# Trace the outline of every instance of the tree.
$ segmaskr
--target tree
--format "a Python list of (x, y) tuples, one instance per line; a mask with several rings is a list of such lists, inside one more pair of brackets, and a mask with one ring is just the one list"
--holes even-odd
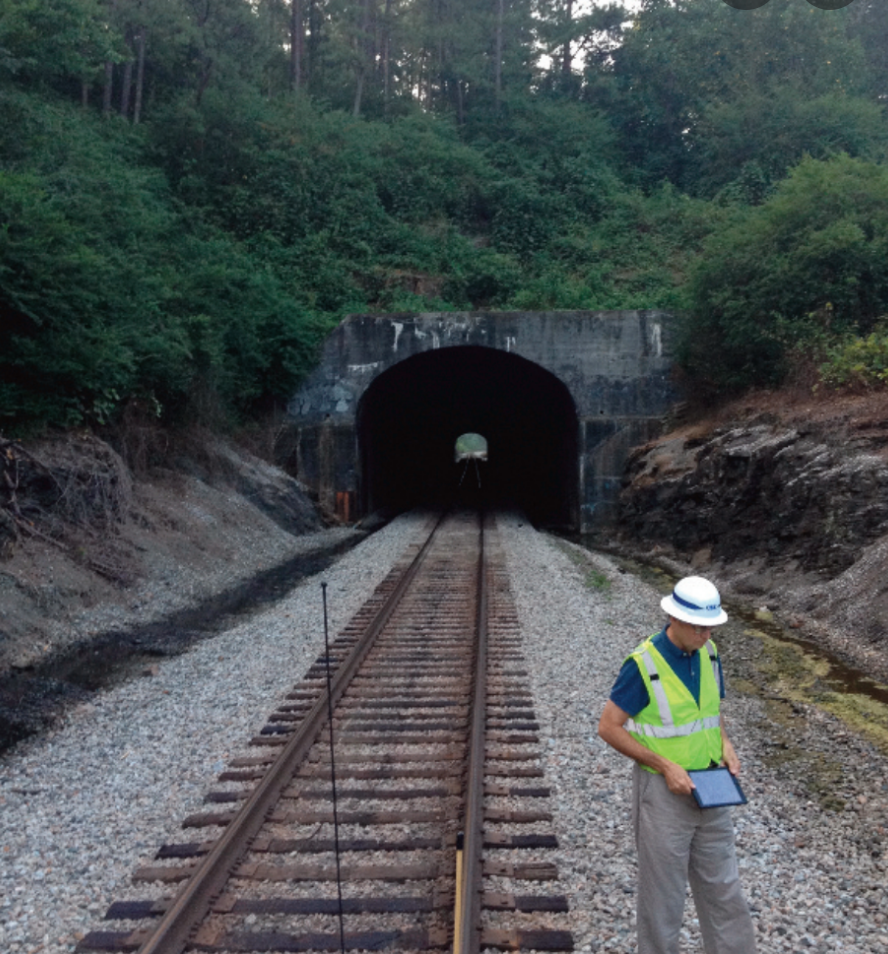
[(290, 35), (290, 84), (293, 91), (298, 92), (302, 87), (305, 38), (305, 17), (303, 0), (291, 0)]
[[(881, 105), (863, 97), (831, 92), (812, 98), (800, 97), (793, 88), (779, 87), (766, 94), (753, 93), (736, 101), (706, 105), (700, 119), (693, 156), (688, 166), (698, 194), (712, 196), (720, 189), (742, 201), (760, 202), (804, 155), (822, 159), (840, 153), (876, 160), (884, 155), (888, 139), (888, 130)], [(747, 184), (751, 169), (757, 170), (758, 184), (750, 191)]]
[(888, 309), (888, 167), (844, 156), (823, 161), (804, 159), (761, 206), (738, 209), (708, 240), (689, 284), (693, 305), (683, 347), (683, 360), (693, 373), (725, 386), (778, 383), (788, 368), (788, 356), (795, 346), (811, 347), (848, 332), (866, 334)]
[(81, 86), (93, 83), (104, 61), (119, 59), (121, 54), (120, 39), (114, 32), (106, 30), (107, 19), (102, 0), (56, 0), (51, 5), (37, 0), (5, 0), (3, 14), (0, 18), (0, 65), (7, 77), (28, 88), (51, 88), (59, 91), (74, 90), (81, 97)]
[(696, 155), (710, 131), (704, 119), (727, 106), (741, 112), (744, 102), (762, 102), (788, 92), (797, 103), (829, 95), (857, 96), (866, 93), (868, 76), (860, 42), (847, 36), (847, 10), (825, 12), (805, 4), (768, 4), (756, 10), (737, 10), (723, 3), (702, 4), (687, 0), (643, 0), (632, 30), (628, 31), (620, 48), (613, 53), (613, 94), (609, 106), (614, 112), (629, 163), (649, 183), (665, 178), (688, 189), (695, 189)]

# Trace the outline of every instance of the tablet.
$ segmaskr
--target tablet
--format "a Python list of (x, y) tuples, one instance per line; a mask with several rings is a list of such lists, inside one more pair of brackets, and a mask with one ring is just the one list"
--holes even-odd
[(747, 799), (737, 780), (725, 766), (710, 769), (689, 771), (689, 776), (696, 786), (692, 793), (700, 808), (708, 808), (742, 804), (747, 804)]

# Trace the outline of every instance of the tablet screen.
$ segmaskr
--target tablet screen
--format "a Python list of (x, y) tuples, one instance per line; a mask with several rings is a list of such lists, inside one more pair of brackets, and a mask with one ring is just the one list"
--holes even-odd
[(719, 807), (727, 805), (744, 804), (748, 801), (735, 777), (724, 766), (712, 769), (692, 771), (688, 773), (696, 787), (692, 792), (700, 808)]

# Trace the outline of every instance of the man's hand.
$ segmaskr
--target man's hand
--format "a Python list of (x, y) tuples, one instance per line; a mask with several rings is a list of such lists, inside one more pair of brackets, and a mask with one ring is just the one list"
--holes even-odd
[(737, 776), (740, 771), (740, 762), (732, 744), (725, 734), (722, 727), (722, 759), (724, 764), (733, 776)]
[(689, 795), (695, 787), (687, 771), (675, 763), (664, 759), (665, 765), (659, 769), (664, 778), (669, 789), (673, 794), (682, 795)]

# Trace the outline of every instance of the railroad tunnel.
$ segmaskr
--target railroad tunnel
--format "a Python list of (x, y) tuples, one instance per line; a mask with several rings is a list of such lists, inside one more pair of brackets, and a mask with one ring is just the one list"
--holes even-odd
[[(578, 414), (569, 390), (558, 378), (532, 361), (504, 351), (478, 346), (455, 346), (424, 352), (403, 360), (379, 375), (364, 392), (357, 408), (357, 435), (361, 468), (361, 511), (397, 512), (417, 506), (482, 499), (488, 506), (518, 506), (534, 524), (552, 527), (576, 527), (579, 509)], [(467, 463), (455, 461), (454, 448), (458, 437), (468, 432), (480, 433), (488, 442), (488, 461)]]
[[(287, 403), (287, 419), (275, 446), (279, 462), (314, 495), (325, 512), (346, 524), (377, 511), (397, 512), (410, 507), (449, 500), (462, 475), (461, 495), (467, 496), (480, 473), (482, 494), (491, 504), (517, 504), (536, 525), (590, 533), (607, 530), (615, 520), (623, 470), (630, 451), (660, 433), (663, 416), (679, 397), (672, 380), (671, 340), (674, 321), (666, 312), (652, 311), (595, 312), (445, 312), (350, 315), (326, 338), (318, 364)], [(455, 440), (464, 433), (480, 434), (488, 443), (488, 461), (472, 460), (470, 469), (455, 460)]]

